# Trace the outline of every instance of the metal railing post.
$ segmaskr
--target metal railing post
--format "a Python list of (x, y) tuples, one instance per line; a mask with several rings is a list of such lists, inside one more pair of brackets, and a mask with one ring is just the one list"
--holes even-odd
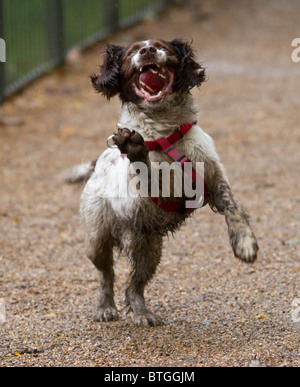
[[(46, 28), (46, 41), (44, 45), (48, 49), (46, 61), (43, 57), (40, 63), (36, 64), (36, 68), (23, 71), (21, 67), (18, 63), (14, 63), (18, 58), (13, 55), (11, 58), (11, 51), (18, 40), (18, 34), (21, 34), (22, 28), (14, 30), (12, 34), (8, 19), (4, 21), (4, 17), (14, 15), (14, 8), (18, 6), (16, 2), (5, 0), (0, 0), (0, 38), (8, 41), (10, 46), (5, 48), (8, 53), (6, 59), (6, 63), (0, 63), (0, 102), (4, 100), (6, 96), (14, 92), (22, 87), (37, 76), (51, 68), (64, 63), (67, 50), (69, 47), (69, 34), (72, 35), (71, 26), (67, 25), (68, 20), (65, 16), (72, 18), (74, 14), (66, 15), (64, 14), (71, 11), (64, 0), (39, 0), (43, 5), (43, 10), (46, 21), (45, 26), (38, 24), (42, 34)], [(145, 1), (140, 5), (140, 0), (98, 0), (99, 8), (97, 12), (91, 16), (91, 21), (97, 25), (97, 21), (95, 18), (99, 17), (99, 30), (90, 32), (86, 31), (86, 36), (82, 37), (85, 45), (113, 34), (121, 28), (127, 27), (139, 21), (141, 21), (147, 10), (157, 11), (170, 4), (175, 1), (182, 2), (185, 0), (165, 0)], [(27, 17), (31, 20), (23, 20), (18, 11), (15, 18), (15, 23), (32, 23), (31, 18)], [(78, 20), (78, 28), (84, 27), (86, 20), (84, 13), (82, 20)], [(24, 48), (26, 51), (26, 45), (30, 44), (24, 36)], [(80, 38), (78, 42), (78, 48), (82, 43)], [(15, 72), (14, 77), (10, 73)], [(30, 7), (29, 2), (25, 2)], [(25, 8), (29, 12), (30, 8)], [(87, 7), (87, 9), (95, 9)], [(17, 78), (12, 80), (10, 78)]]
[(55, 64), (60, 65), (64, 63), (65, 55), (64, 29), (63, 10), (63, 0), (47, 0), (47, 17), (49, 45), (49, 55), (50, 59), (55, 58)]
[[(0, 62), (0, 104), (5, 98), (6, 81), (5, 78), (5, 64), (4, 62)], [(3, 6), (3, 2), (4, 1), (0, 0), (0, 38), (4, 39), (4, 25)]]
[(116, 32), (119, 28), (119, 0), (112, 0), (108, 2), (107, 9), (107, 10), (108, 30), (112, 33)]

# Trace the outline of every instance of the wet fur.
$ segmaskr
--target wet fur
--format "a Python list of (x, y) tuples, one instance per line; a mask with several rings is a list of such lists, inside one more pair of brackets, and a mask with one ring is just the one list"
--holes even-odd
[[(176, 38), (170, 42), (158, 41), (151, 41), (146, 44), (167, 45), (167, 63), (175, 73), (173, 94), (168, 95), (158, 104), (147, 104), (135, 95), (130, 88), (130, 83), (135, 75), (129, 55), (134, 46), (137, 51), (143, 46), (143, 41), (126, 48), (119, 45), (109, 45), (106, 50), (103, 64), (100, 69), (100, 73), (91, 77), (93, 85), (97, 91), (109, 99), (118, 94), (122, 102), (121, 126), (137, 132), (141, 135), (140, 150), (130, 147), (131, 140), (124, 140), (121, 134), (116, 134), (115, 141), (123, 152), (127, 150), (127, 158), (123, 160), (118, 149), (107, 149), (99, 158), (97, 162), (86, 167), (87, 175), (76, 173), (76, 167), (69, 182), (84, 180), (89, 177), (82, 195), (80, 211), (86, 234), (86, 247), (87, 255), (100, 273), (100, 295), (95, 317), (95, 321), (109, 321), (118, 319), (118, 313), (114, 300), (114, 283), (113, 252), (114, 248), (124, 251), (128, 256), (132, 265), (132, 271), (125, 294), (127, 308), (132, 314), (134, 323), (139, 326), (150, 325), (154, 326), (162, 324), (162, 319), (147, 309), (144, 297), (144, 288), (154, 275), (161, 258), (163, 237), (170, 232), (175, 232), (190, 216), (167, 212), (159, 208), (147, 198), (110, 198), (107, 194), (108, 187), (113, 188), (112, 172), (124, 168), (125, 162), (130, 167), (130, 161), (139, 160), (149, 165), (151, 161), (170, 161), (166, 155), (158, 152), (147, 152), (142, 140), (150, 140), (168, 135), (181, 124), (196, 121), (198, 112), (189, 90), (195, 86), (199, 87), (205, 79), (205, 71), (196, 59), (193, 49), (188, 43)], [(210, 190), (209, 205), (214, 211), (224, 215), (228, 228), (229, 239), (235, 256), (244, 262), (251, 263), (256, 260), (258, 248), (256, 239), (251, 229), (248, 216), (233, 194), (212, 140), (198, 125), (194, 125), (187, 135), (175, 144), (177, 150), (186, 155), (193, 163), (205, 162), (205, 180)]]

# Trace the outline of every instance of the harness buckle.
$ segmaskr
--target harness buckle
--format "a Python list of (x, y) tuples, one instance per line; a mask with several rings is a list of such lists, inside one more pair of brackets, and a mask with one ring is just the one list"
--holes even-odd
[(172, 144), (171, 146), (164, 150), (164, 153), (166, 154), (170, 153), (168, 152), (170, 151), (175, 148), (174, 147)]
[(177, 127), (176, 130), (178, 133), (180, 137), (181, 140), (184, 136), (180, 129), (180, 127)]
[(110, 140), (114, 137), (114, 134), (110, 135), (112, 136), (109, 136), (106, 142), (107, 143), (107, 147), (113, 149), (117, 148), (117, 145), (109, 145)]

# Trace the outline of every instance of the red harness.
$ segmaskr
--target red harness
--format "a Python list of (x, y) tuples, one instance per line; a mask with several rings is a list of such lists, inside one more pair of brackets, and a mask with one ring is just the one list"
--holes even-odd
[[(180, 163), (181, 167), (184, 168), (184, 162), (191, 162), (186, 156), (182, 154), (174, 148), (173, 144), (184, 137), (184, 136), (191, 128), (195, 123), (190, 124), (184, 124), (175, 130), (172, 134), (167, 137), (162, 137), (156, 140), (152, 141), (145, 141), (146, 146), (148, 147), (149, 151), (154, 151), (163, 152), (167, 155), (174, 161)], [(186, 208), (186, 200), (180, 202), (176, 202), (165, 200), (161, 198), (153, 197), (149, 198), (160, 208), (166, 211), (178, 213), (183, 215), (191, 212), (194, 210), (191, 208)], [(202, 207), (206, 205), (209, 197), (209, 189), (206, 183), (200, 175), (192, 168), (189, 173), (191, 178), (194, 182), (198, 181), (203, 181), (204, 193), (204, 198), (203, 202)]]

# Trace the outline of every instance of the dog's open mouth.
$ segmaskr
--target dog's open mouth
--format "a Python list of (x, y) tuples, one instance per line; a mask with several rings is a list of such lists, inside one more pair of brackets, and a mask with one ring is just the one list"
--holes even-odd
[(137, 95), (142, 98), (148, 102), (155, 102), (159, 101), (166, 95), (172, 93), (172, 87), (174, 78), (174, 74), (163, 66), (153, 63), (148, 64), (140, 67), (139, 71), (140, 73), (137, 82), (133, 83), (134, 90)]

